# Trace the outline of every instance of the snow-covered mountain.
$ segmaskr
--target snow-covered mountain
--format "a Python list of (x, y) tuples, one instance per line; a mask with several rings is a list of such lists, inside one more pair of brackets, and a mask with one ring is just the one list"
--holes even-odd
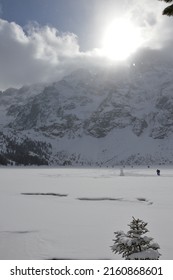
[(123, 164), (171, 164), (173, 156), (173, 66), (171, 62), (162, 59), (159, 54), (139, 56), (129, 62), (117, 66), (98, 68), (80, 69), (65, 77), (60, 81), (49, 84), (29, 86), (18, 89), (9, 89), (0, 93), (0, 162), (5, 164), (11, 162), (18, 164), (49, 164), (83, 166), (88, 165), (111, 166)]

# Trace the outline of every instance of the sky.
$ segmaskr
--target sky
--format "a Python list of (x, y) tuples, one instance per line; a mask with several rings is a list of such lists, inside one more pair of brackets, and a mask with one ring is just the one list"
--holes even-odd
[[(166, 3), (156, 0), (48, 0), (0, 0), (0, 91), (10, 87), (19, 87), (23, 85), (44, 82), (51, 82), (59, 79), (74, 69), (89, 66), (92, 64), (101, 65), (105, 63), (116, 63), (116, 58), (121, 57), (118, 52), (122, 49), (121, 43), (118, 50), (116, 49), (117, 41), (119, 34), (114, 32), (115, 24), (110, 28), (111, 24), (118, 19), (116, 23), (116, 32), (123, 33), (124, 37), (122, 43), (126, 48), (126, 55), (122, 55), (123, 59), (129, 56), (131, 53), (127, 53), (127, 46), (132, 42), (132, 54), (142, 48), (156, 49), (160, 49), (166, 53), (169, 45), (171, 47), (173, 27), (172, 23), (173, 19), (162, 15), (162, 11)], [(137, 39), (130, 34), (129, 23), (132, 24), (132, 33), (140, 35)], [(128, 23), (122, 28), (124, 20)], [(123, 30), (127, 28), (127, 32)]]

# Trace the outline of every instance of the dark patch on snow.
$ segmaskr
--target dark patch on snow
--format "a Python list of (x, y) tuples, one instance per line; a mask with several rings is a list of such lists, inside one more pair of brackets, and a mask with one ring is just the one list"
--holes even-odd
[(138, 201), (142, 201), (146, 202), (149, 201), (145, 198), (137, 198)]
[(148, 205), (152, 205), (153, 204), (152, 200), (151, 202), (148, 202)]
[(135, 203), (139, 202), (143, 202), (148, 204), (149, 205), (150, 205), (154, 203), (150, 201), (145, 198), (137, 198), (137, 202), (136, 200), (130, 200), (122, 198), (118, 198), (104, 197), (91, 198), (87, 197), (79, 197), (81, 198), (76, 198), (77, 200), (86, 201), (112, 201), (127, 202)]
[(107, 197), (95, 198), (91, 198), (83, 197), (81, 198), (77, 198), (78, 200), (87, 201), (120, 201), (123, 199), (121, 198), (111, 198)]
[[(50, 259), (48, 259), (48, 260), (74, 260), (70, 258), (56, 258), (55, 256), (54, 258), (50, 258)], [(46, 259), (47, 260), (47, 259)], [(75, 260), (75, 259), (74, 259)]]
[[(58, 257), (54, 257), (47, 260), (82, 260), (82, 258), (64, 258)], [(112, 259), (107, 258), (97, 258), (97, 259), (94, 260), (111, 260)], [(84, 260), (93, 260), (95, 259), (94, 258), (88, 259), (89, 258), (84, 258)]]
[(54, 196), (63, 197), (67, 197), (68, 195), (69, 194), (65, 194), (53, 193), (20, 193), (23, 195), (28, 195), (33, 196), (31, 195), (36, 196), (34, 195), (43, 196)]
[(32, 232), (30, 231), (13, 231), (13, 233), (20, 234), (27, 234)]
[(19, 234), (28, 234), (36, 232), (37, 231), (30, 231), (24, 230), (26, 231), (1, 231), (0, 233), (6, 233)]
[(153, 203), (154, 202), (147, 200), (149, 199), (143, 198), (141, 197), (140, 199), (140, 197), (136, 199), (140, 202), (145, 202), (149, 205), (152, 205)]

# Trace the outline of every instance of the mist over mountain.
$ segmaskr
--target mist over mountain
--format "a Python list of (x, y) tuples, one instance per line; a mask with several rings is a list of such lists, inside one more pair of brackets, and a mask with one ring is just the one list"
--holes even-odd
[(154, 53), (150, 50), (133, 57), (128, 63), (121, 63), (117, 66), (85, 67), (74, 71), (57, 82), (27, 86), (17, 89), (10, 88), (0, 93), (0, 164), (6, 164), (29, 165), (33, 164), (40, 165), (53, 165), (92, 166), (136, 165), (167, 164), (172, 164), (173, 152), (173, 85), (172, 81), (173, 73), (173, 64), (169, 57), (162, 56), (160, 51)]

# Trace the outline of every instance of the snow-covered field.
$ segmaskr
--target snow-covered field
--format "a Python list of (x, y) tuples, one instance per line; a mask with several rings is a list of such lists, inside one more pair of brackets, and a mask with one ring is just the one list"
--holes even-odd
[(172, 220), (173, 206), (173, 169), (169, 168), (161, 169), (161, 177), (157, 176), (155, 169), (149, 168), (130, 169), (124, 168), (124, 176), (120, 176), (120, 169), (85, 169), (25, 168), (0, 168), (0, 260), (14, 259), (121, 259), (121, 255), (114, 255), (111, 251), (110, 246), (113, 245), (114, 231), (119, 230), (124, 230), (125, 232), (129, 229), (128, 225), (133, 217), (142, 219), (148, 223), (149, 235), (160, 245), (161, 260), (173, 259), (173, 244), (172, 240), (173, 224)]

